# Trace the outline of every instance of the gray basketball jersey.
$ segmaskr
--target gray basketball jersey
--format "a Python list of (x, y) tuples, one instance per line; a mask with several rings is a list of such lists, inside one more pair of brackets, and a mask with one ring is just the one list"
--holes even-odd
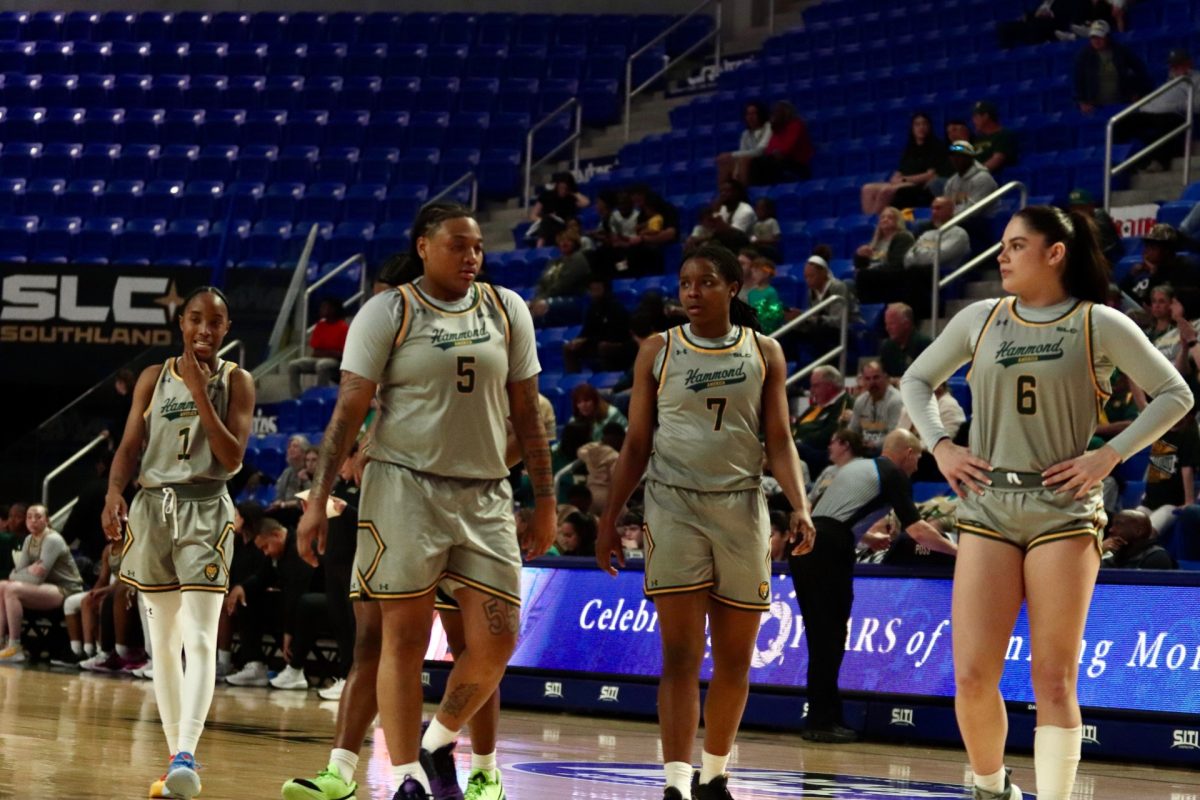
[(1099, 421), (1103, 406), (1110, 392), (1107, 378), (1097, 376), (1092, 362), (1092, 304), (1081, 300), (1056, 320), (1037, 324), (1020, 318), (1011, 297), (996, 303), (977, 341), (967, 378), (977, 407), (990, 410), (986, 415), (975, 414), (970, 428), (970, 450), (999, 470), (1039, 472), (1051, 465), (1083, 454)]
[(667, 342), (656, 360), (658, 424), (646, 478), (667, 485), (704, 492), (747, 490), (760, 487), (764, 449), (759, 439), (762, 390), (767, 368), (756, 333), (744, 327), (735, 328), (726, 346), (715, 346), (690, 334), (690, 324), (670, 329), (663, 335)]
[[(506, 386), (510, 381), (510, 343), (512, 323), (507, 309), (494, 287), (484, 284), (473, 285), (465, 301), (452, 307), (430, 297), (415, 283), (399, 287), (382, 300), (390, 309), (375, 309), (354, 324), (383, 324), (386, 319), (397, 326), (389, 334), (394, 342), (379, 375), (359, 372), (379, 384), (379, 418), (369, 450), (370, 458), (445, 477), (473, 479), (500, 479), (510, 474), (504, 462), (509, 403)], [(358, 331), (352, 326), (342, 367), (354, 372), (361, 361), (363, 370), (371, 370), (359, 348), (369, 348), (365, 330)]]
[[(150, 402), (145, 413), (146, 440), (139, 481), (142, 486), (152, 488), (165, 486), (228, 480), (233, 474), (220, 463), (211, 450), (192, 395), (176, 369), (176, 358), (170, 358), (163, 365)], [(228, 408), (230, 392), (230, 376), (238, 366), (230, 361), (220, 361), (217, 369), (208, 381), (207, 394), (219, 418), (224, 419)]]

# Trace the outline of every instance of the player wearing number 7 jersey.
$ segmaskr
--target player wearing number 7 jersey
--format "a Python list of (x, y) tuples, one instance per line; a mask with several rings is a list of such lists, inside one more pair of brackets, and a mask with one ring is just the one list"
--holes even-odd
[[(1193, 404), (1182, 378), (1127, 317), (1106, 305), (1109, 266), (1099, 251), (1094, 223), (1087, 216), (1035, 205), (1017, 212), (1005, 229), (999, 261), (1004, 290), (1015, 296), (978, 302), (961, 311), (904, 375), (901, 386), (906, 409), (949, 483), (962, 498), (957, 517), (961, 534), (953, 586), (952, 620), (957, 716), (973, 771), (976, 800), (1015, 800), (1022, 796), (1002, 765), (1008, 721), (999, 688), (1008, 642), (1023, 600), (1027, 601), (1032, 653), (1031, 676), (1038, 709), (1034, 748), (1038, 800), (1068, 800), (1081, 751), (1082, 727), (1076, 692), (1078, 655), (1099, 562), (1099, 539), (1106, 524), (1099, 483), (1116, 466), (1164, 434)], [(1086, 451), (1100, 417), (1114, 367), (1155, 398), (1128, 428), (1098, 450)], [(969, 450), (953, 444), (942, 428), (932, 390), (968, 361), (973, 405)]]
[[(761, 486), (764, 453), (794, 510), (790, 524), (792, 537), (802, 536), (797, 552), (810, 548), (813, 534), (797, 451), (790, 434), (785, 387), (786, 365), (779, 343), (758, 333), (754, 310), (737, 298), (743, 275), (735, 254), (718, 245), (704, 245), (684, 261), (679, 278), (679, 297), (690, 322), (644, 342), (635, 363), (627, 437), (614, 471), (610, 497), (596, 549), (599, 566), (615, 575), (611, 557), (624, 564), (614, 522), (647, 468), (645, 593), (654, 600), (661, 624), (663, 667), (659, 691), (659, 712), (666, 783), (664, 800), (729, 800), (725, 770), (747, 698), (748, 675), (761, 615), (771, 604), (769, 520)], [(692, 752), (700, 715), (699, 680), (706, 649), (706, 615), (712, 640), (712, 676), (705, 703), (705, 735), (702, 768), (693, 788)]]
[[(217, 356), (230, 326), (228, 303), (219, 289), (205, 286), (191, 292), (183, 302), (180, 320), (184, 354), (145, 369), (139, 377), (123, 438), (114, 457), (101, 523), (109, 539), (124, 541), (120, 580), (138, 589), (147, 612), (148, 633), (155, 658), (154, 689), (171, 759), (164, 780), (153, 783), (150, 796), (191, 798), (201, 790), (194, 755), (211, 702), (215, 678), (215, 651), (219, 615), (228, 580), (234, 510), (225, 482), (240, 469), (250, 430), (256, 392), (249, 372)], [(127, 511), (122, 494), (141, 456), (140, 490)], [(188, 669), (185, 677), (181, 651), (186, 652)]]

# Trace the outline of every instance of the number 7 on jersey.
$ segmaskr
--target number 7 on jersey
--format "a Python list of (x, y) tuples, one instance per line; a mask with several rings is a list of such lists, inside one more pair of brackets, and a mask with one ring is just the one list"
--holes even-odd
[(709, 410), (716, 410), (716, 415), (713, 430), (720, 431), (722, 427), (723, 417), (728, 402), (728, 398), (722, 397), (711, 397), (707, 399), (706, 405)]

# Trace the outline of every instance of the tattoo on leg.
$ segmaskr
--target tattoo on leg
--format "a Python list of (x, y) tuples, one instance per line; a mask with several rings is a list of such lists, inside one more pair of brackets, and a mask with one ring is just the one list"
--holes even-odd
[(519, 633), (520, 620), (518, 608), (497, 598), (491, 598), (484, 603), (484, 609), (489, 621), (488, 631), (494, 635), (501, 635), (506, 633), (513, 634)]
[(448, 717), (459, 717), (479, 690), (479, 683), (467, 683), (458, 686), (444, 698), (441, 704), (441, 709)]

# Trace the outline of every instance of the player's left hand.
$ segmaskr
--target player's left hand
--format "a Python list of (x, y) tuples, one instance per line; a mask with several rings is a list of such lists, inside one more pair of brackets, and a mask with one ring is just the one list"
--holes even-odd
[(199, 361), (190, 347), (185, 345), (184, 354), (177, 361), (178, 370), (186, 385), (193, 395), (204, 392), (212, 373), (208, 364)]
[(812, 551), (815, 544), (815, 528), (807, 510), (796, 510), (791, 513), (789, 520), (789, 543), (794, 543), (791, 554), (797, 556), (804, 555)]
[(1119, 455), (1109, 444), (1081, 455), (1054, 465), (1042, 472), (1044, 486), (1057, 487), (1056, 493), (1074, 492), (1074, 499), (1079, 500), (1086, 498), (1093, 488), (1099, 485), (1122, 460)]
[(554, 542), (557, 528), (557, 513), (556, 502), (552, 496), (535, 503), (534, 514), (519, 543), (527, 561), (544, 555)]

